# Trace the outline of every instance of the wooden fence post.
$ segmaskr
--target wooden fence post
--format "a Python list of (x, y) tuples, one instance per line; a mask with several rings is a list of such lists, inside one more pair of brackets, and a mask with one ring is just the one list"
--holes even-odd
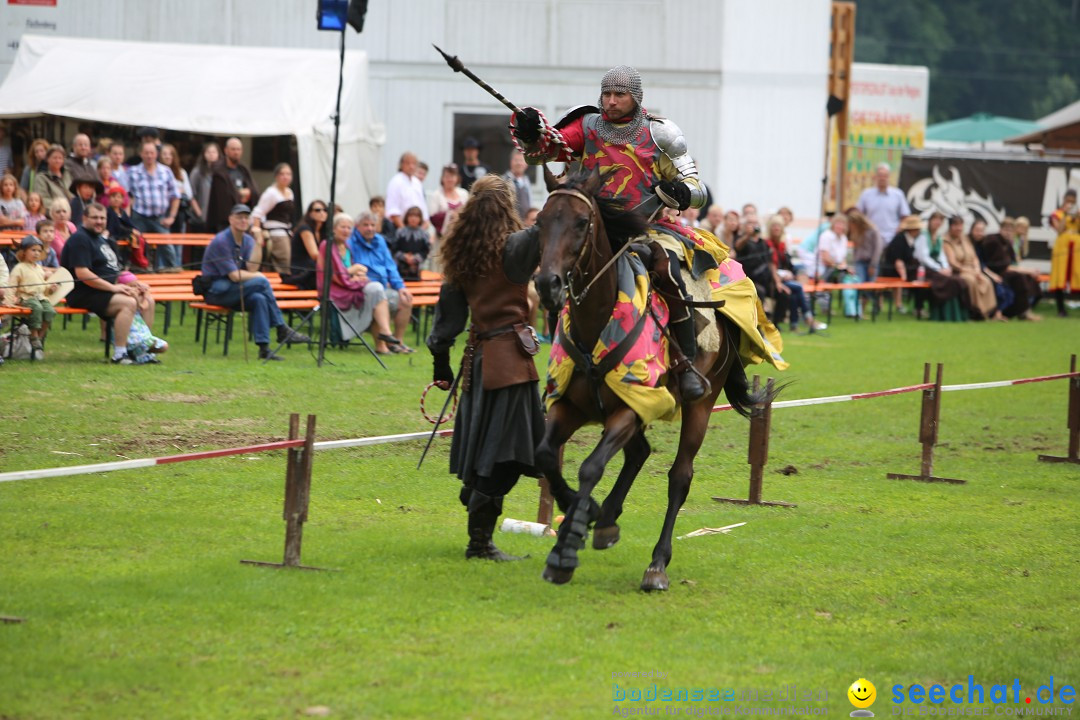
[[(1069, 431), (1068, 446), (1068, 453), (1066, 457), (1042, 455), (1038, 456), (1039, 461), (1047, 462), (1080, 464), (1080, 377), (1069, 377), (1069, 387), (1067, 419), (1067, 426)], [(1077, 374), (1077, 354), (1072, 354), (1070, 365), (1070, 373)]]
[[(764, 469), (768, 459), (768, 450), (771, 427), (772, 393), (774, 386), (774, 379), (769, 377), (766, 387), (769, 397), (765, 403), (756, 404), (751, 411), (748, 450), (748, 464), (750, 464), (750, 482), (748, 499), (717, 497), (712, 498), (717, 501), (740, 504), (791, 507), (795, 507), (794, 504), (781, 501), (762, 501)], [(752, 388), (755, 393), (760, 390), (760, 375), (754, 375)]]
[[(922, 402), (919, 433), (919, 440), (922, 445), (920, 475), (888, 473), (887, 479), (907, 479), (925, 482), (942, 482), (954, 484), (966, 484), (965, 480), (933, 476), (933, 453), (938, 437), (943, 369), (943, 364), (938, 363), (936, 367), (936, 377), (933, 387), (922, 390)], [(930, 383), (930, 363), (925, 363), (923, 384)]]
[[(323, 569), (300, 564), (303, 530), (303, 523), (307, 521), (313, 463), (316, 419), (316, 415), (308, 415), (303, 447), (289, 448), (287, 452), (285, 493), (283, 515), (286, 525), (286, 531), (283, 562), (279, 564), (242, 559), (241, 563), (278, 568), (295, 568), (309, 570), (321, 570)], [(300, 417), (298, 413), (290, 414), (289, 440), (299, 440)]]

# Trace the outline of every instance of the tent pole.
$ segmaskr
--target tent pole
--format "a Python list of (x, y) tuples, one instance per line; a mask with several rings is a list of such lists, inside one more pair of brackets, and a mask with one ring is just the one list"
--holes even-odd
[(325, 245), (323, 276), (323, 291), (320, 298), (320, 330), (317, 366), (321, 368), (325, 358), (325, 351), (329, 337), (328, 327), (330, 295), (333, 267), (331, 254), (333, 242), (333, 219), (335, 215), (336, 181), (338, 166), (338, 156), (341, 100), (343, 81), (343, 68), (345, 56), (345, 23), (342, 23), (340, 39), (339, 80), (334, 118), (334, 135), (332, 169), (327, 218), (322, 228)]

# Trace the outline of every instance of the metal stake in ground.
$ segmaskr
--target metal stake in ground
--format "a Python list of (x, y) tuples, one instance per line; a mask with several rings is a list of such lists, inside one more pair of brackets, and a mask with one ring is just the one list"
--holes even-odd
[(1071, 357), (1070, 372), (1074, 376), (1069, 379), (1069, 392), (1067, 422), (1067, 426), (1069, 430), (1068, 453), (1066, 457), (1042, 455), (1038, 456), (1039, 461), (1047, 462), (1080, 464), (1080, 378), (1077, 374), (1077, 357), (1074, 353)]
[[(796, 504), (780, 501), (763, 501), (762, 496), (764, 467), (767, 463), (769, 440), (771, 425), (772, 395), (774, 387), (774, 379), (769, 377), (766, 388), (769, 399), (763, 404), (759, 403), (751, 410), (748, 452), (748, 462), (751, 467), (749, 494), (748, 499), (717, 497), (712, 498), (717, 501), (739, 504), (789, 507), (796, 507)], [(755, 375), (753, 379), (753, 392), (758, 392), (760, 385), (760, 375)]]
[[(314, 449), (316, 416), (308, 414), (305, 442), (301, 448), (292, 448), (288, 449), (284, 508), (283, 517), (286, 522), (286, 532), (283, 562), (279, 564), (242, 559), (241, 563), (278, 568), (295, 568), (307, 570), (324, 570), (300, 564), (303, 524), (307, 520)], [(293, 413), (290, 417), (289, 440), (299, 439), (299, 414)]]
[[(919, 440), (922, 445), (921, 473), (917, 475), (887, 473), (887, 479), (907, 479), (925, 482), (942, 482), (954, 484), (966, 484), (965, 480), (933, 476), (933, 453), (938, 437), (943, 367), (939, 362), (936, 367), (936, 379), (932, 388), (923, 389), (923, 394), (919, 435)], [(924, 384), (930, 382), (930, 363), (924, 363)]]

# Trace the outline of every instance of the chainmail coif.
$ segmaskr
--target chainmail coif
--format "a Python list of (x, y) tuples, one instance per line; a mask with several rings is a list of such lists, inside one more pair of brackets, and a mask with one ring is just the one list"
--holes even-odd
[(636, 102), (636, 107), (629, 120), (618, 124), (608, 121), (602, 113), (597, 125), (597, 131), (601, 138), (611, 144), (626, 145), (638, 137), (648, 118), (642, 105), (643, 93), (641, 77), (637, 70), (630, 66), (620, 65), (609, 70), (604, 76), (601, 83), (601, 92), (598, 104), (603, 107), (603, 93), (609, 91), (620, 91), (629, 93)]

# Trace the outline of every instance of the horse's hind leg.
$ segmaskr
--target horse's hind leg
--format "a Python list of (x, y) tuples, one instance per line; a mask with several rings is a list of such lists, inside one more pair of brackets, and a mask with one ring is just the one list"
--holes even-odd
[(712, 406), (720, 386), (714, 386), (714, 391), (698, 402), (689, 406), (684, 405), (679, 446), (674, 464), (669, 471), (668, 504), (661, 535), (653, 551), (651, 563), (643, 575), (641, 590), (667, 590), (669, 585), (666, 569), (671, 560), (673, 530), (677, 516), (688, 495), (693, 475), (693, 461), (703, 441), (707, 428)]
[(651, 452), (651, 448), (644, 434), (644, 429), (640, 428), (623, 450), (625, 462), (610, 492), (602, 504), (600, 516), (595, 525), (592, 545), (594, 549), (605, 549), (611, 547), (618, 542), (620, 534), (617, 522), (623, 511), (623, 503), (633, 483)]
[(638, 418), (632, 409), (623, 406), (608, 416), (600, 443), (581, 464), (579, 471), (579, 490), (559, 530), (556, 544), (548, 556), (543, 578), (557, 584), (568, 582), (578, 564), (577, 551), (583, 549), (589, 526), (599, 517), (600, 507), (590, 495), (601, 478), (606, 465), (638, 432)]
[(547, 414), (543, 439), (537, 448), (535, 456), (537, 467), (548, 481), (549, 488), (561, 511), (566, 514), (575, 497), (573, 489), (569, 487), (562, 473), (560, 450), (567, 441), (585, 422), (585, 417), (573, 406), (564, 402), (556, 402)]

